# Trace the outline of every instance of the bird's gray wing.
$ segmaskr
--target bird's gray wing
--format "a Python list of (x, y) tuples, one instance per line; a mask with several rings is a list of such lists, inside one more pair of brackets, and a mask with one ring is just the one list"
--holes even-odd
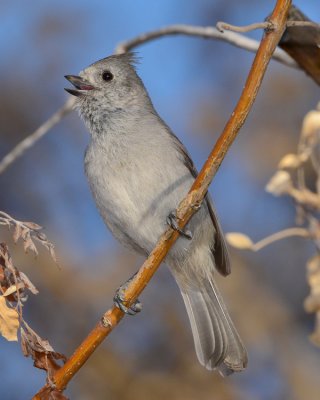
[[(222, 229), (216, 214), (213, 203), (210, 197), (209, 193), (207, 193), (205, 199), (206, 204), (213, 224), (215, 228), (216, 233), (215, 238), (212, 239), (213, 243), (211, 250), (214, 257), (217, 270), (224, 276), (230, 275), (231, 270), (228, 252)], [(185, 165), (189, 170), (193, 176), (193, 177), (197, 177), (198, 173), (195, 167), (191, 158), (186, 149), (179, 139), (171, 132), (174, 138), (176, 146), (178, 150), (181, 155)]]
[(211, 219), (216, 230), (216, 237), (214, 249), (210, 249), (213, 253), (215, 260), (217, 269), (223, 276), (227, 276), (231, 273), (231, 269), (228, 251), (223, 233), (212, 201), (208, 192), (205, 199)]

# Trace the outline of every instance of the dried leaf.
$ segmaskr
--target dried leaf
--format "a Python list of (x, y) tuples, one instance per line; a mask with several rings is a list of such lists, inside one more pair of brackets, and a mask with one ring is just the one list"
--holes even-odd
[(48, 250), (54, 262), (59, 266), (59, 265), (54, 249), (54, 245), (50, 242), (48, 240), (45, 234), (41, 232), (39, 232), (33, 237), (36, 239)]
[(9, 258), (8, 247), (6, 244), (7, 243), (0, 243), (0, 255), (1, 265), (4, 267), (6, 267), (6, 260)]
[(21, 226), (21, 231), (20, 235), (23, 240), (26, 241), (30, 236), (30, 230), (28, 228)]
[(320, 294), (312, 294), (314, 295), (309, 295), (304, 301), (304, 307), (305, 311), (309, 313), (313, 313), (319, 311), (320, 309)]
[(20, 237), (21, 237), (22, 229), (20, 224), (16, 224), (15, 227), (13, 235), (13, 239), (14, 243), (17, 243)]
[(271, 178), (266, 187), (266, 191), (271, 193), (276, 196), (286, 193), (292, 188), (292, 183), (290, 175), (287, 171), (285, 171), (279, 170), (281, 171), (277, 171), (275, 175)]
[(314, 141), (318, 141), (316, 136), (320, 133), (320, 111), (309, 111), (311, 112), (307, 113), (303, 121), (301, 137), (305, 139)]
[(34, 361), (34, 366), (40, 369), (43, 369), (47, 371), (49, 378), (61, 367), (56, 361), (60, 360), (65, 361), (66, 357), (62, 354), (55, 352), (51, 345), (50, 345), (48, 341), (43, 339), (27, 325), (24, 320), (24, 328), (21, 327), (21, 345), (24, 356), (31, 356)]
[(226, 239), (229, 244), (234, 247), (240, 249), (252, 249), (253, 243), (249, 237), (241, 233), (233, 232), (226, 234)]
[(19, 316), (16, 310), (12, 308), (7, 306), (6, 299), (2, 296), (0, 296), (0, 331), (1, 335), (9, 341), (17, 341), (17, 331), (19, 327)]
[(49, 251), (51, 256), (56, 264), (58, 263), (54, 250), (53, 244), (49, 242), (45, 234), (41, 232), (39, 232), (43, 227), (33, 222), (28, 221), (24, 221), (24, 222), (16, 220), (9, 215), (5, 213), (0, 211), (0, 225), (8, 225), (9, 229), (12, 225), (14, 226), (13, 239), (15, 243), (21, 238), (24, 242), (24, 248), (25, 252), (32, 251), (36, 255), (38, 255), (38, 251), (34, 242), (32, 241), (35, 239), (39, 241)]
[(20, 277), (26, 288), (31, 291), (31, 293), (35, 294), (35, 295), (39, 293), (39, 292), (33, 284), (29, 279), (27, 276), (27, 275), (20, 271), (19, 274)]
[(57, 257), (54, 250), (54, 247), (55, 246), (51, 245), (48, 247), (49, 251), (49, 252), (53, 260), (56, 264), (59, 264)]
[(43, 232), (38, 232), (36, 236), (38, 240), (43, 242), (47, 242), (48, 240), (46, 236)]
[(10, 296), (12, 294), (16, 292), (16, 291), (21, 289), (24, 288), (24, 284), (21, 282), (20, 282), (16, 285), (11, 285), (3, 294), (4, 297)]
[(37, 256), (38, 255), (38, 251), (32, 240), (30, 236), (24, 241), (24, 242), (23, 246), (26, 253), (30, 250), (31, 251)]
[(42, 228), (43, 227), (33, 222), (22, 222), (23, 224), (24, 225), (30, 229), (33, 230), (41, 230)]
[(24, 321), (24, 328), (21, 328), (21, 331), (23, 331), (27, 341), (32, 349), (36, 351), (43, 352), (48, 353), (46, 352), (51, 352), (55, 351), (53, 349), (47, 340), (42, 339), (35, 331), (33, 331), (31, 327)]
[(284, 156), (279, 163), (278, 166), (279, 169), (293, 169), (297, 168), (301, 165), (302, 161), (298, 155), (294, 154), (288, 154)]

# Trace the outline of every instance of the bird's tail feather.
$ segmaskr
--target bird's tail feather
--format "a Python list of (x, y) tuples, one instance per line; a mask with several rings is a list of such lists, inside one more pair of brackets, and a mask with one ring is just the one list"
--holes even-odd
[(191, 325), (197, 355), (200, 363), (210, 370), (218, 368), (221, 374), (227, 375), (235, 371), (241, 371), (246, 367), (247, 361), (247, 353), (226, 309), (221, 296), (213, 280), (213, 279), (203, 281), (196, 287), (181, 287), (181, 291)]

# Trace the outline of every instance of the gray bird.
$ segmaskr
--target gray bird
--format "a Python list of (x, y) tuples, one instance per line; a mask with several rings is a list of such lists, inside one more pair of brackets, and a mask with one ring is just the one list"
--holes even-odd
[[(85, 170), (93, 196), (102, 217), (114, 236), (124, 245), (145, 256), (151, 252), (169, 222), (174, 229), (179, 229), (173, 212), (186, 194), (197, 176), (197, 172), (189, 155), (184, 146), (160, 117), (156, 111), (144, 86), (135, 69), (136, 58), (133, 53), (113, 55), (96, 62), (80, 72), (79, 76), (66, 75), (66, 78), (74, 85), (75, 89), (65, 89), (77, 98), (77, 107), (91, 135), (91, 140), (85, 154)], [(217, 271), (226, 277), (230, 272), (228, 255), (222, 232), (211, 201), (208, 194), (201, 207), (186, 226), (193, 236), (185, 230), (167, 255), (166, 261), (181, 291), (190, 321), (197, 355), (201, 364), (210, 370), (218, 368), (222, 375), (245, 369), (247, 362), (247, 353), (228, 313), (214, 280)]]

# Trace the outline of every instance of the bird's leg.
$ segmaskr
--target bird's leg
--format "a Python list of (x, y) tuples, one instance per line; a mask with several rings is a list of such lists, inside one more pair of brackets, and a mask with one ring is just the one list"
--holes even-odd
[(192, 239), (192, 232), (189, 230), (182, 230), (179, 226), (177, 221), (177, 217), (175, 211), (172, 211), (167, 217), (166, 221), (169, 226), (173, 229), (180, 233), (180, 235), (190, 240)]
[(142, 309), (142, 304), (139, 300), (139, 299), (135, 300), (133, 304), (129, 307), (124, 304), (128, 302), (128, 301), (124, 299), (124, 293), (127, 288), (129, 284), (134, 278), (136, 274), (136, 272), (131, 278), (118, 288), (113, 299), (115, 305), (126, 314), (129, 315), (134, 315), (141, 311)]

